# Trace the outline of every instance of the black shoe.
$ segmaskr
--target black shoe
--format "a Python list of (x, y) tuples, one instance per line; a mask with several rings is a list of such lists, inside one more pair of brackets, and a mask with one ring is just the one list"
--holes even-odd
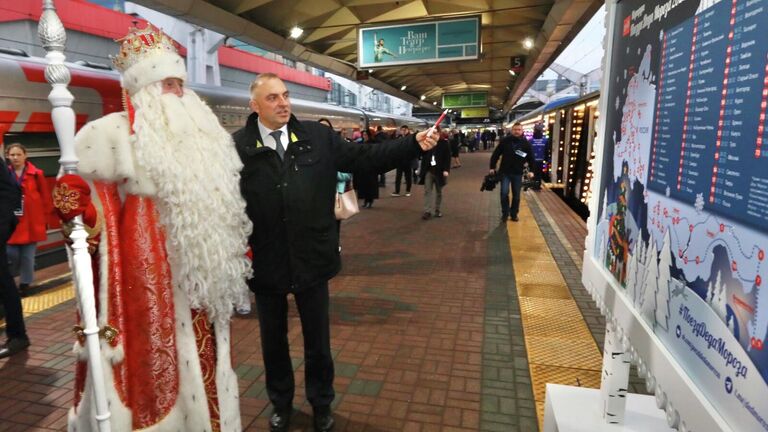
[(22, 283), (18, 285), (18, 290), (21, 297), (27, 297), (29, 294), (29, 284)]
[(432, 217), (431, 213), (427, 212), (424, 212), (422, 216), (422, 220), (428, 220)]
[(269, 428), (270, 432), (287, 432), (289, 428), (291, 413), (292, 415), (292, 409), (275, 409), (270, 417), (269, 422)]
[(30, 341), (26, 338), (12, 338), (0, 347), (0, 359), (9, 357), (22, 351), (26, 350), (26, 348), (30, 346)]
[(502, 222), (502, 223), (507, 221), (509, 217), (507, 216), (509, 215), (503, 214), (501, 217), (500, 221)]
[(332, 431), (335, 425), (335, 421), (332, 414), (329, 410), (325, 410), (321, 413), (315, 412), (313, 419), (314, 432), (328, 432)]
[(515, 222), (519, 221), (519, 218), (516, 216), (511, 216), (510, 219), (511, 220)]

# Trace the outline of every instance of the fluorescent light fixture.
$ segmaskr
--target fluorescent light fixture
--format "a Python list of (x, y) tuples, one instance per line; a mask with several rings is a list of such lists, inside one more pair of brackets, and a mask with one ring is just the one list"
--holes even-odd
[(402, 85), (400, 88), (401, 92), (402, 91), (406, 90), (407, 86), (408, 85)]
[(290, 38), (294, 39), (298, 39), (303, 33), (303, 29), (297, 26), (294, 26), (290, 31)]
[(421, 95), (420, 99), (422, 100), (422, 101), (426, 99), (426, 96), (425, 95)]
[(530, 49), (533, 48), (534, 44), (533, 40), (529, 37), (524, 39), (523, 44), (526, 49)]

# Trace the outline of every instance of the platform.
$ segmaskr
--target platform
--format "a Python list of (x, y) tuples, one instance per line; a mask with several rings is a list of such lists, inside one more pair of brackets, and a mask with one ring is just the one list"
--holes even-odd
[[(393, 175), (372, 207), (342, 224), (343, 272), (331, 282), (332, 346), (336, 363), (336, 414), (338, 431), (538, 431), (542, 424), (546, 382), (591, 387), (598, 387), (604, 322), (579, 280), (582, 255), (586, 226), (552, 191), (526, 192), (519, 222), (499, 223), (498, 191), (480, 192), (480, 184), (487, 171), (490, 152), (461, 154), (463, 167), (452, 171), (444, 193), (443, 218), (421, 221), (423, 188), (414, 184), (412, 197), (392, 197)], [(0, 431), (66, 430), (66, 413), (73, 400), (72, 322), (75, 316), (71, 285), (64, 284), (25, 300), (26, 304), (58, 296), (26, 319), (32, 343), (29, 352), (0, 362)], [(252, 314), (234, 319), (234, 361), (240, 384), (242, 421), (245, 431), (265, 430), (269, 408), (265, 390), (257, 318)], [(294, 406), (299, 410), (292, 423), (293, 431), (311, 430), (311, 409), (304, 399), (301, 332), (296, 310), (291, 308), (289, 330), (298, 388)], [(632, 392), (643, 391), (642, 386), (631, 385)]]

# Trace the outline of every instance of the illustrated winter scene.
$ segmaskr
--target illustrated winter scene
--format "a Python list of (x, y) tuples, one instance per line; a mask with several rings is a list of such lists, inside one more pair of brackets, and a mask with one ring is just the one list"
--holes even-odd
[(768, 295), (765, 266), (768, 249), (768, 159), (760, 147), (766, 136), (766, 100), (768, 93), (768, 43), (752, 43), (764, 36), (757, 32), (759, 20), (768, 20), (768, 2), (712, 1), (690, 6), (689, 16), (656, 24), (634, 39), (618, 34), (620, 59), (614, 58), (609, 108), (616, 111), (606, 114), (604, 152), (593, 258), (611, 274), (615, 287), (623, 293), (670, 351), (680, 358), (683, 365), (708, 396), (748, 411), (758, 430), (767, 430), (768, 358)]

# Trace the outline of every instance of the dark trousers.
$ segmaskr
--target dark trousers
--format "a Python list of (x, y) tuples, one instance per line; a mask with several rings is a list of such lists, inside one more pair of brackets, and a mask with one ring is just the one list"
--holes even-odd
[[(522, 174), (517, 175), (513, 174), (506, 174), (502, 176), (500, 192), (500, 197), (502, 216), (509, 216), (514, 217), (518, 216), (521, 195), (522, 179)], [(512, 193), (512, 201), (510, 206), (509, 196), (510, 188)]]
[[(314, 408), (328, 408), (336, 395), (333, 388), (334, 368), (330, 347), (329, 295), (327, 282), (323, 282), (294, 295), (301, 323), (304, 345), (305, 382), (307, 399)], [(256, 301), (259, 318), (262, 349), (266, 375), (266, 386), (269, 399), (277, 410), (285, 410), (292, 406), (295, 386), (292, 362), (289, 354), (287, 317), (288, 303), (286, 294), (256, 293)]]
[(410, 192), (412, 185), (412, 177), (413, 171), (410, 162), (408, 165), (403, 167), (397, 168), (396, 172), (395, 187), (395, 193), (399, 194), (400, 192), (401, 180), (404, 174), (405, 178), (406, 188), (406, 192)]
[[(18, 338), (26, 340), (27, 336), (22, 311), (21, 299), (14, 280), (10, 273), (6, 248), (7, 241), (10, 237), (10, 233), (6, 233), (0, 236), (0, 297), (2, 301), (5, 312), (6, 328), (6, 336), (10, 339)], [(2, 231), (8, 231), (7, 227), (3, 227)]]

